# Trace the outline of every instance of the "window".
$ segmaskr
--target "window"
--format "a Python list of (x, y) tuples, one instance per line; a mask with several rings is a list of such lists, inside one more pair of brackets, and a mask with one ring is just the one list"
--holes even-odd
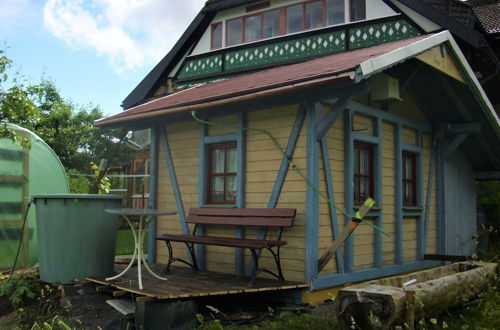
[(355, 142), (354, 147), (354, 204), (358, 205), (363, 203), (368, 197), (373, 196), (374, 188), (373, 152), (373, 147), (369, 144)]
[(324, 1), (312, 1), (305, 3), (305, 29), (312, 29), (324, 26), (323, 2)]
[(287, 7), (286, 8), (286, 33), (293, 33), (298, 32), (302, 30), (303, 16), (303, 8), (302, 4), (297, 4), (299, 5), (295, 5)]
[(366, 5), (365, 0), (350, 0), (350, 21), (355, 21), (364, 20), (366, 17)]
[(242, 34), (243, 30), (243, 18), (238, 18), (231, 20), (227, 21), (226, 26), (226, 45), (229, 46), (235, 45), (239, 44), (243, 42)]
[(402, 159), (403, 165), (403, 201), (403, 205), (408, 206), (417, 206), (416, 191), (417, 180), (416, 175), (416, 162), (417, 154), (404, 151)]
[[(346, 7), (349, 15), (348, 21), (357, 21), (366, 19), (366, 0), (310, 0), (292, 5), (251, 14), (226, 21), (226, 46), (231, 46), (239, 44), (273, 37), (285, 34), (297, 33), (306, 30), (345, 23), (346, 21)], [(222, 26), (217, 23), (212, 25), (212, 49), (216, 49), (222, 47)], [(257, 5), (247, 7), (247, 13), (264, 9), (270, 6), (270, 2), (265, 2)]]
[(222, 23), (215, 23), (217, 24), (212, 24), (211, 29), (211, 41), (212, 41), (211, 45), (211, 49), (218, 49), (222, 47)]
[(263, 29), (262, 27), (263, 33), (263, 38), (268, 38), (272, 37), (277, 36), (280, 34), (280, 10), (278, 9), (279, 10), (274, 10), (268, 11), (263, 13)]
[(208, 191), (207, 198), (207, 203), (216, 203), (220, 204), (229, 203), (235, 203), (236, 199), (236, 178), (237, 174), (236, 165), (236, 143), (225, 143), (221, 144), (213, 144), (208, 146), (208, 165), (209, 163), (207, 182)]
[(333, 25), (340, 24), (345, 22), (345, 9), (344, 0), (326, 0), (326, 13), (327, 25)]
[(260, 39), (261, 39), (262, 25), (261, 26), (262, 15), (252, 15), (254, 16), (249, 16), (245, 18), (245, 42), (254, 41)]

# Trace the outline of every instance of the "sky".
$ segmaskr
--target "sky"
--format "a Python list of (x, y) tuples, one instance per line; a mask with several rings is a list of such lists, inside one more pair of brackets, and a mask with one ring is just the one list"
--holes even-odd
[(122, 110), (121, 105), (122, 101), (168, 52), (199, 11), (203, 7), (205, 0), (32, 0), (0, 0), (0, 35), (5, 55), (13, 61), (13, 69), (25, 75), (29, 82), (36, 83), (44, 77), (54, 81), (62, 96), (79, 105), (98, 105), (106, 116)]

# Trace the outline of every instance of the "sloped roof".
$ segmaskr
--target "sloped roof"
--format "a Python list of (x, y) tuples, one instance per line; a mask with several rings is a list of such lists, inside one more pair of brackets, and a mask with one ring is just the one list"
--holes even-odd
[(267, 70), (210, 83), (174, 93), (135, 107), (96, 122), (96, 126), (104, 126), (119, 122), (125, 122), (145, 117), (152, 117), (182, 111), (193, 110), (199, 105), (222, 100), (229, 103), (232, 98), (247, 95), (251, 96), (260, 92), (273, 90), (278, 93), (299, 86), (311, 85), (326, 81), (330, 81), (339, 79), (354, 78), (354, 70), (366, 61), (394, 51), (424, 39), (431, 38), (431, 34), (418, 37), (351, 51), (326, 56), (291, 65), (272, 68)]

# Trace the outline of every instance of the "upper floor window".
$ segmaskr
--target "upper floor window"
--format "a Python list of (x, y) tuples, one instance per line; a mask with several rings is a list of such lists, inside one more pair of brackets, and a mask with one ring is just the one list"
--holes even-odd
[(364, 143), (356, 142), (354, 146), (354, 205), (361, 205), (368, 197), (373, 196), (374, 190), (373, 148), (372, 145)]
[[(346, 20), (346, 8), (350, 8), (348, 17), (350, 21), (362, 20), (366, 18), (366, 0), (311, 0), (279, 8), (268, 10), (253, 14), (232, 19), (226, 21), (225, 41), (227, 46), (237, 45), (245, 42), (249, 42), (302, 31), (316, 28), (344, 23)], [(212, 49), (217, 49), (219, 44), (218, 38), (222, 41), (222, 37), (219, 37), (222, 32), (222, 26), (215, 24), (212, 27)]]
[(222, 47), (222, 23), (218, 23), (212, 24), (211, 29), (211, 49), (217, 49)]
[(345, 22), (345, 7), (344, 0), (326, 0), (326, 15), (327, 25), (333, 25), (340, 24)]
[(228, 20), (226, 23), (226, 46), (230, 46), (242, 43), (243, 41), (243, 18), (235, 18), (237, 19)]
[(416, 192), (417, 188), (416, 165), (417, 154), (404, 151), (402, 156), (403, 170), (403, 205), (408, 206), (417, 206), (417, 201)]
[(304, 20), (305, 26), (303, 27), (307, 30), (308, 29), (312, 29), (320, 27), (325, 25), (324, 18), (324, 5), (322, 0), (317, 1), (312, 1), (304, 3), (305, 21)]
[(207, 185), (208, 189), (207, 200), (208, 203), (236, 203), (236, 179), (237, 175), (236, 162), (236, 143), (232, 142), (230, 143), (213, 144), (208, 146), (208, 156)]
[(366, 17), (366, 0), (350, 0), (350, 21), (355, 21), (364, 20)]

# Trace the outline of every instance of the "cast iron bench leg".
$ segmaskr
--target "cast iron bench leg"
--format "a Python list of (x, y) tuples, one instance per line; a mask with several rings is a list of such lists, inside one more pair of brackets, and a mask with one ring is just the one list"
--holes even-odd
[(191, 256), (193, 263), (191, 263), (181, 258), (174, 258), (173, 256), (173, 252), (172, 247), (170, 241), (165, 241), (167, 246), (168, 252), (168, 260), (167, 264), (165, 268), (165, 272), (170, 272), (170, 266), (173, 262), (178, 261), (190, 266), (194, 271), (198, 271), (199, 269), (197, 265), (196, 257), (194, 251), (194, 243), (185, 242), (186, 245)]
[(249, 287), (254, 287), (255, 285), (256, 278), (257, 272), (259, 268), (258, 260), (258, 256), (255, 250), (256, 249), (250, 249), (253, 258), (254, 264), (254, 266), (252, 271), (251, 278), (249, 285)]

